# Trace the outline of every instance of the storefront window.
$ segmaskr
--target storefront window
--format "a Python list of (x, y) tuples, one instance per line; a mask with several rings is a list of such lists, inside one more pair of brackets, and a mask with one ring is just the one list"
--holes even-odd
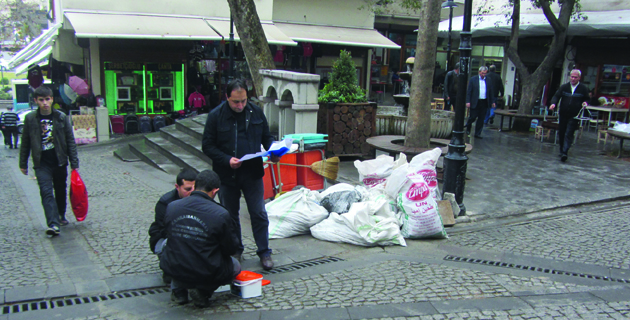
[(131, 113), (142, 114), (162, 114), (184, 109), (184, 92), (183, 87), (184, 81), (182, 64), (161, 63), (116, 63), (106, 62), (104, 74), (105, 80), (105, 99), (110, 115)]

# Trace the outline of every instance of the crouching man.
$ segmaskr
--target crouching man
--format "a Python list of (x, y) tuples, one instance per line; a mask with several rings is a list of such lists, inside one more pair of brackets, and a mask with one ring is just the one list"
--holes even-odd
[(222, 285), (231, 283), (241, 270), (239, 262), (230, 256), (237, 253), (239, 242), (234, 231), (233, 221), (228, 211), (222, 206), (213, 200), (219, 189), (221, 182), (217, 174), (209, 169), (198, 173), (195, 182), (195, 190), (186, 198), (169, 204), (166, 211), (165, 223), (167, 232), (167, 242), (160, 257), (160, 268), (172, 277), (171, 286), (172, 290), (171, 299), (179, 304), (184, 304), (188, 302), (187, 288), (196, 307), (206, 307), (210, 305), (208, 300), (216, 289)]

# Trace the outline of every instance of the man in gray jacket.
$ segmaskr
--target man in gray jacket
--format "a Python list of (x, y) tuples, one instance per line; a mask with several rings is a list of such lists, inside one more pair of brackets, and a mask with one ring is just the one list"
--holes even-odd
[(48, 228), (46, 234), (52, 236), (60, 235), (60, 226), (69, 224), (65, 217), (66, 210), (67, 184), (67, 166), (69, 161), (72, 169), (79, 169), (79, 162), (72, 125), (69, 118), (62, 112), (52, 108), (53, 96), (51, 89), (44, 86), (40, 86), (32, 92), (38, 109), (27, 114), (25, 118), (19, 160), (19, 167), (23, 174), (28, 175), (28, 157), (32, 155), (33, 166), (39, 187)]

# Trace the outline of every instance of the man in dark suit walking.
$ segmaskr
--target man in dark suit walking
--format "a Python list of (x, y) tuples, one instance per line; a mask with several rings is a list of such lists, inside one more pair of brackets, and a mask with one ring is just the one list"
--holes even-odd
[(457, 79), (459, 72), (460, 65), (456, 62), (454, 69), (450, 71), (446, 74), (444, 85), (444, 92), (443, 96), (445, 100), (444, 110), (449, 110), (453, 109), (456, 103), (457, 89), (458, 84)]
[(495, 108), (496, 107), (492, 84), (485, 78), (489, 69), (485, 66), (480, 66), (477, 76), (472, 76), (468, 84), (466, 99), (466, 107), (470, 109), (470, 115), (466, 125), (467, 134), (470, 134), (472, 123), (476, 120), (476, 129), (474, 134), (475, 138), (482, 139), (481, 134), (483, 129), (485, 116), (489, 107)]
[[(488, 71), (487, 78), (491, 84), (493, 90), (495, 101), (496, 102), (499, 96), (504, 97), (504, 88), (503, 81), (500, 75), (496, 73), (496, 65), (489, 65)], [(485, 120), (485, 124), (492, 124), (495, 116), (494, 112), (494, 108), (490, 108), (487, 113)]]

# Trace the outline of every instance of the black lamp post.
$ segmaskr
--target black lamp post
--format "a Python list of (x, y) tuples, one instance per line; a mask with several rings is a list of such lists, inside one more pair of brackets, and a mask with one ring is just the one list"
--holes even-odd
[(235, 42), (234, 35), (234, 25), (233, 16), (231, 13), (230, 18), (230, 25), (229, 42), (230, 40), (229, 48), (230, 52), (229, 57), (228, 83), (232, 81), (234, 78), (234, 52), (235, 48), (234, 43)]
[(451, 36), (452, 24), (453, 12), (453, 8), (458, 7), (458, 6), (455, 1), (447, 1), (442, 4), (442, 9), (449, 8), (450, 12), (449, 13), (449, 21), (448, 34), (447, 53), (447, 57), (446, 70), (450, 69), (451, 47)]
[(449, 144), (448, 151), (444, 161), (443, 192), (453, 193), (460, 208), (460, 215), (466, 215), (466, 209), (463, 203), (467, 165), (468, 158), (465, 153), (464, 125), (467, 82), (470, 71), (470, 64), (472, 48), (472, 34), (471, 30), (472, 10), (472, 0), (465, 0), (464, 9), (464, 19), (462, 32), (460, 34), (460, 71), (458, 75), (458, 88), (455, 109), (455, 117), (452, 138)]

